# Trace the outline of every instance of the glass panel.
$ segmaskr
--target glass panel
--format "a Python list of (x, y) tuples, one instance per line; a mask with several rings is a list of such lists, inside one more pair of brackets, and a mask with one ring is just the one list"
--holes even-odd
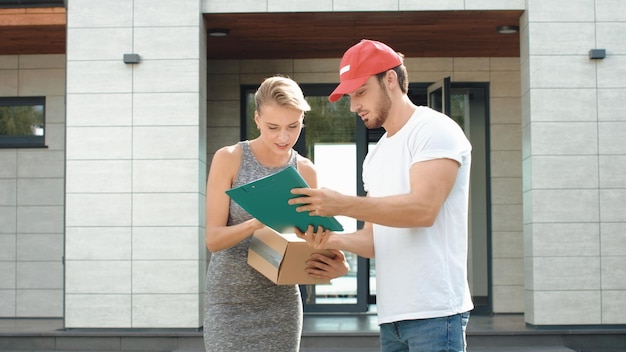
[(442, 94), (443, 90), (440, 88), (429, 93), (429, 104), (431, 108), (440, 112), (444, 111), (443, 110), (443, 98)]
[(475, 307), (473, 314), (479, 314), (491, 313), (489, 293), (489, 235), (490, 231), (488, 218), (490, 193), (488, 182), (488, 128), (487, 91), (485, 87), (476, 83), (476, 87), (451, 89), (451, 116), (464, 130), (472, 144), (472, 165), (470, 178), (469, 231), (468, 272), (468, 279)]
[(0, 146), (17, 147), (44, 144), (44, 134), (45, 122), (44, 113), (45, 109), (44, 102), (44, 98), (32, 97), (11, 97), (7, 98), (0, 98)]
[[(306, 113), (304, 121), (305, 127), (295, 148), (301, 154), (311, 159), (315, 164), (318, 175), (318, 186), (330, 188), (346, 194), (357, 195), (356, 127), (357, 120), (354, 113), (350, 112), (349, 105), (349, 99), (342, 99), (335, 103), (330, 103), (327, 98), (333, 86), (323, 87), (319, 85), (303, 85), (302, 88), (312, 110)], [(356, 305), (358, 301), (357, 287), (358, 257), (352, 253), (344, 252), (351, 269), (347, 275), (332, 280), (330, 284), (322, 285), (301, 285), (304, 307), (305, 311), (348, 311), (345, 305)], [(255, 127), (254, 118), (254, 89), (245, 90), (246, 104), (246, 139), (256, 138), (259, 133)], [(336, 218), (342, 223), (345, 232), (352, 232), (356, 230), (357, 222), (353, 219), (340, 216)]]

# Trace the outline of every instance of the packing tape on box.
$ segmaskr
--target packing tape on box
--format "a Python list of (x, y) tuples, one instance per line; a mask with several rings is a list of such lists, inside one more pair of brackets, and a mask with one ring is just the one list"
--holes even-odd
[(276, 251), (259, 239), (252, 235), (249, 248), (275, 267), (279, 268), (283, 258), (282, 254)]

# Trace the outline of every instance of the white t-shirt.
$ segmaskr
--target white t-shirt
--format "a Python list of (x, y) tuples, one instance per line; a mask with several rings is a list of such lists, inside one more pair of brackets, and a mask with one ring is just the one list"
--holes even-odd
[(407, 123), (394, 135), (390, 137), (385, 133), (364, 159), (363, 170), (364, 187), (371, 198), (410, 193), (410, 168), (413, 163), (444, 158), (456, 160), (460, 166), (455, 183), (432, 227), (396, 228), (374, 224), (373, 228), (375, 249), (377, 290), (377, 307), (379, 324), (397, 321), (447, 316), (471, 310), (473, 306), (467, 280), (468, 215), (469, 182), (471, 159), (471, 144), (458, 124), (445, 115), (426, 107), (418, 107)]

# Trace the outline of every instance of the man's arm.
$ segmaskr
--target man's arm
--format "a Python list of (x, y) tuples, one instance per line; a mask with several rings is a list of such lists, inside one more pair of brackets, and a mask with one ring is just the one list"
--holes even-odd
[(432, 226), (443, 204), (454, 186), (459, 166), (458, 162), (451, 159), (436, 159), (428, 161), (414, 163), (410, 170), (410, 181), (411, 191), (407, 194), (383, 197), (363, 197), (349, 196), (327, 189), (309, 189), (303, 188), (293, 189), (292, 193), (308, 196), (292, 198), (289, 202), (291, 204), (299, 204), (298, 212), (308, 211), (311, 215), (330, 216), (343, 215), (363, 221), (393, 227), (427, 227)]
[(298, 237), (306, 240), (308, 244), (314, 248), (321, 249), (336, 249), (351, 252), (363, 257), (370, 258), (374, 258), (374, 248), (372, 223), (365, 223), (362, 229), (352, 233), (346, 233), (338, 234), (324, 229), (320, 226), (317, 230), (313, 229), (313, 225), (309, 227), (305, 233), (296, 228), (295, 232)]

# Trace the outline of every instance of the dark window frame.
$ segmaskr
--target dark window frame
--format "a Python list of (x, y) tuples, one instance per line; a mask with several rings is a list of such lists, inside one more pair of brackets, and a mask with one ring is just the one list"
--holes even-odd
[(4, 135), (0, 134), (0, 149), (15, 148), (46, 148), (45, 142), (46, 110), (46, 100), (44, 96), (31, 96), (27, 97), (0, 97), (0, 107), (37, 106), (43, 106), (42, 116), (43, 134), (41, 135), (27, 135), (23, 136), (11, 135)]

